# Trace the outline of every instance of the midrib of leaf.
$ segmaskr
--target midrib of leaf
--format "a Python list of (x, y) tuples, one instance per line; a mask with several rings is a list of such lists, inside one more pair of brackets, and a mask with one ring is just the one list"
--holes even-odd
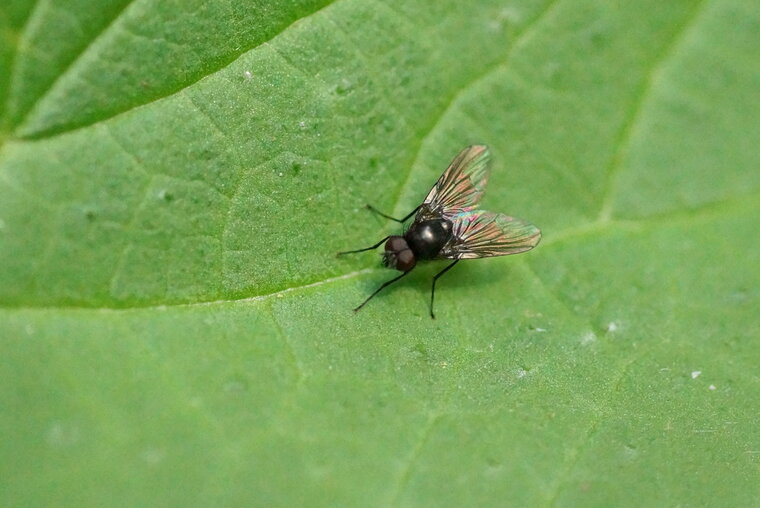
[[(20, 137), (20, 139), (37, 141), (52, 138), (67, 133), (93, 126), (128, 113), (137, 109), (176, 95), (207, 77), (216, 73), (231, 65), (243, 55), (271, 41), (286, 31), (295, 24), (315, 15), (328, 8), (339, 0), (333, 0), (315, 11), (294, 20), (282, 29), (265, 40), (259, 41), (254, 44), (229, 55), (224, 59), (220, 59), (221, 63), (215, 68), (204, 74), (200, 74), (189, 81), (170, 91), (165, 94), (135, 105), (113, 114), (107, 115), (97, 119), (70, 127), (53, 128)], [(89, 43), (66, 67), (66, 71), (62, 72), (29, 108), (23, 118), (19, 120), (18, 125), (23, 125), (27, 119), (29, 114), (53, 89), (55, 85), (76, 63), (91, 45), (100, 37), (121, 17), (117, 16), (114, 20)], [(126, 8), (119, 13), (124, 14)]]
[(380, 270), (380, 268), (367, 268), (301, 285), (290, 287), (271, 293), (236, 299), (222, 299), (185, 303), (151, 305), (124, 307), (111, 307), (63, 306), (0, 306), (0, 310), (27, 311), (53, 311), (57, 310), (86, 311), (121, 312), (140, 310), (202, 307), (217, 305), (239, 303), (250, 303), (262, 301), (275, 297), (281, 297), (290, 293), (330, 284), (338, 281), (351, 279)]
[[(538, 248), (543, 249), (577, 240), (591, 240), (616, 231), (624, 231), (636, 234), (645, 234), (654, 230), (676, 224), (686, 227), (698, 222), (734, 214), (758, 210), (760, 201), (760, 191), (706, 204), (701, 207), (655, 215), (639, 220), (620, 220), (596, 221), (560, 231), (555, 237), (543, 240)], [(81, 311), (124, 312), (140, 310), (203, 307), (226, 304), (258, 302), (296, 292), (356, 278), (373, 273), (386, 271), (383, 267), (368, 268), (314, 281), (307, 284), (289, 287), (275, 292), (236, 299), (219, 299), (185, 303), (116, 307), (103, 306), (99, 307), (67, 305), (46, 306), (0, 305), (0, 311)]]

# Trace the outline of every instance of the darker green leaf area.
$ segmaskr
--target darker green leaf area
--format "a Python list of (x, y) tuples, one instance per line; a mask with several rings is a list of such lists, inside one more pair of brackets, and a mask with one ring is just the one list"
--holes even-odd
[[(348, 506), (753, 505), (760, 495), (760, 378), (760, 242), (760, 123), (760, 11), (751, 0), (647, 1), (623, 5), (599, 0), (421, 1), (145, 2), (14, 2), (0, 8), (0, 379), (0, 506), (179, 505)], [(524, 218), (543, 228), (543, 242), (529, 254), (460, 263), (437, 284), (436, 321), (428, 316), (430, 278), (444, 265), (426, 264), (354, 315), (351, 309), (392, 275), (372, 252), (336, 260), (334, 252), (368, 245), (399, 229), (362, 209), (367, 202), (399, 217), (414, 208), (459, 149), (475, 142), (489, 145), (495, 160), (483, 207)]]
[(26, 0), (8, 0), (0, 12), (0, 67), (3, 71), (0, 75), (0, 116), (3, 120), (0, 124), (0, 143), (7, 129), (7, 98), (11, 77), (11, 69), (14, 61), (15, 47), (20, 36), (20, 32), (34, 5)]
[(135, 2), (128, 0), (101, 2), (97, 0), (68, 0), (54, 4), (40, 4), (33, 9), (17, 48), (17, 57), (12, 73), (14, 81), (8, 100), (9, 124), (18, 127), (17, 134), (23, 137), (38, 138), (101, 121), (124, 111), (159, 99), (175, 92), (224, 67), (242, 54), (272, 38), (293, 22), (318, 10), (327, 4), (327, 0), (208, 2), (197, 0), (167, 2), (158, 0)]

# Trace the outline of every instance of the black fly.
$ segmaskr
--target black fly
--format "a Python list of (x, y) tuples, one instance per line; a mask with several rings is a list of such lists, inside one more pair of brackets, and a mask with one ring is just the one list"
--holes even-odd
[(385, 242), (383, 265), (401, 271), (400, 275), (384, 283), (353, 311), (358, 311), (381, 290), (405, 276), (422, 260), (449, 259), (454, 261), (433, 277), (430, 306), (430, 316), (435, 319), (433, 308), (436, 281), (460, 260), (516, 254), (532, 249), (540, 242), (541, 231), (532, 224), (504, 215), (476, 209), (485, 189), (489, 174), (489, 152), (487, 146), (475, 145), (464, 149), (458, 154), (438, 180), (421, 205), (401, 219), (391, 217), (367, 205), (370, 210), (386, 218), (402, 224), (416, 214), (413, 222), (403, 235), (387, 236), (374, 245), (363, 249), (338, 253), (341, 255), (362, 252), (375, 249)]

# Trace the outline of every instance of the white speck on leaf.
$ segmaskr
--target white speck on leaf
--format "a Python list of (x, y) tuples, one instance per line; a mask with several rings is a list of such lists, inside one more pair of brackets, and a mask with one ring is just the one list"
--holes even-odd
[(502, 31), (506, 25), (519, 23), (522, 17), (520, 13), (514, 9), (510, 8), (502, 8), (488, 23), (488, 28), (492, 31)]
[(78, 427), (74, 425), (59, 421), (56, 421), (51, 424), (46, 434), (46, 440), (50, 446), (63, 447), (70, 446), (78, 442), (80, 437), (80, 432)]
[(597, 338), (595, 334), (590, 331), (583, 335), (581, 339), (581, 344), (584, 345), (588, 345), (593, 343), (596, 342)]
[(282, 171), (281, 173), (280, 171), (278, 174), (279, 177), (282, 177), (283, 175)]
[(141, 454), (141, 458), (147, 463), (152, 465), (156, 464), (160, 462), (165, 458), (166, 454), (164, 450), (157, 448), (148, 448), (143, 450)]
[(617, 331), (618, 329), (618, 324), (615, 322), (609, 322), (607, 326), (607, 332), (613, 333)]
[(234, 379), (225, 383), (223, 389), (224, 391), (229, 393), (244, 392), (248, 389), (247, 383), (241, 379)]
[(498, 20), (490, 20), (488, 24), (488, 29), (491, 31), (495, 32), (500, 31), (503, 27), (503, 23)]
[(345, 95), (352, 91), (354, 84), (349, 80), (343, 77), (335, 87), (334, 91), (339, 95)]
[(251, 80), (253, 77), (253, 75), (251, 71), (247, 70), (245, 71), (244, 72), (244, 76), (246, 80)]
[(299, 126), (301, 129), (305, 129), (306, 127), (306, 123), (305, 121), (301, 121), (299, 122)]
[(522, 14), (516, 9), (510, 7), (506, 7), (500, 10), (497, 17), (502, 20), (507, 21), (514, 24), (519, 23), (522, 19)]
[(543, 67), (542, 71), (544, 78), (548, 81), (552, 81), (556, 80), (556, 79), (559, 74), (561, 67), (558, 63), (554, 62), (547, 62)]
[(522, 368), (519, 368), (517, 372), (517, 378), (521, 378), (525, 377), (528, 373), (528, 371)]
[(712, 391), (716, 390), (716, 386), (711, 384), (708, 388)]
[(695, 379), (701, 375), (701, 371), (692, 371), (691, 374), (691, 378), (694, 379)]
[(623, 455), (626, 460), (634, 460), (638, 457), (639, 453), (637, 449), (633, 447), (628, 445), (624, 445), (623, 450)]

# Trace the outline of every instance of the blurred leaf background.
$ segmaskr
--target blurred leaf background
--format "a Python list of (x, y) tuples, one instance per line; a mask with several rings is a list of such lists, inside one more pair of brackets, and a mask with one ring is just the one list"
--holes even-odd
[[(760, 495), (760, 318), (760, 121), (760, 8), (751, 0), (691, 0), (616, 2), (597, 0), (361, 1), (9, 0), (0, 7), (0, 500), (3, 506), (161, 505), (374, 506), (545, 505), (753, 505)], [(372, 253), (336, 260), (335, 251), (367, 245), (399, 229), (362, 209), (367, 202), (399, 216), (416, 206), (456, 152), (474, 142), (490, 145), (495, 165), (483, 207), (528, 219), (543, 228), (544, 242), (528, 254), (463, 263), (439, 281), (435, 322), (427, 314), (430, 278), (441, 265), (423, 267), (355, 315), (349, 310), (391, 275)]]

